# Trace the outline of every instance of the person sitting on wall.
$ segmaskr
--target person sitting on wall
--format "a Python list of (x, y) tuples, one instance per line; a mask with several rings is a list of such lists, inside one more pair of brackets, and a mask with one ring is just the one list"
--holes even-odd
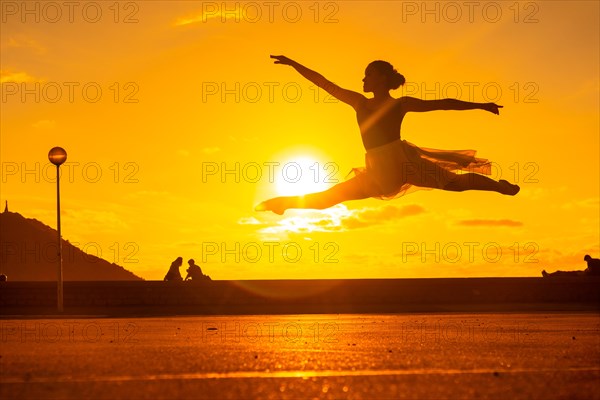
[(587, 263), (588, 267), (582, 271), (556, 271), (552, 273), (547, 273), (544, 269), (542, 272), (542, 277), (550, 277), (573, 276), (600, 276), (600, 259), (593, 258), (589, 255), (585, 255), (584, 259)]
[(164, 281), (182, 281), (183, 279), (179, 270), (179, 269), (182, 265), (183, 261), (183, 257), (179, 257), (173, 261), (167, 273), (164, 278)]
[(200, 267), (201, 266), (196, 265), (194, 259), (189, 259), (191, 260), (188, 260), (189, 267), (187, 270), (187, 274), (185, 280), (192, 279), (190, 280), (196, 281), (207, 280), (211, 280), (211, 279), (208, 275), (204, 275)]

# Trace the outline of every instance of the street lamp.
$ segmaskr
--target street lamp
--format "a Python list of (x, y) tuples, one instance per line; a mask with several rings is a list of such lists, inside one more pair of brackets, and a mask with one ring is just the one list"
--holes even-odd
[(57, 187), (57, 222), (58, 244), (58, 257), (59, 261), (58, 266), (57, 301), (58, 312), (63, 312), (63, 287), (62, 264), (62, 250), (61, 233), (60, 210), (60, 173), (59, 169), (61, 164), (65, 162), (67, 158), (67, 153), (62, 147), (54, 147), (49, 151), (48, 156), (50, 162), (56, 166), (57, 175), (56, 179)]

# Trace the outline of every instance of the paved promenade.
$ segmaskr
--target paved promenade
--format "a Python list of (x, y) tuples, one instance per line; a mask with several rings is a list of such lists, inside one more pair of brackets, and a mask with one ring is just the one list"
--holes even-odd
[(30, 398), (106, 398), (151, 399), (174, 398), (258, 398), (262, 399), (337, 398), (366, 399), (600, 399), (600, 315), (589, 313), (522, 313), (488, 314), (477, 313), (397, 314), (186, 316), (131, 318), (64, 317), (60, 318), (10, 317), (0, 320), (0, 399)]

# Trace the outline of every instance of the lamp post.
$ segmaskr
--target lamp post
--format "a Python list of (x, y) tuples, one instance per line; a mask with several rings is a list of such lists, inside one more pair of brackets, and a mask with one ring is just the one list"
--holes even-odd
[(49, 159), (52, 164), (56, 165), (57, 177), (56, 175), (57, 193), (57, 222), (58, 244), (58, 257), (59, 261), (58, 266), (57, 277), (58, 281), (57, 286), (57, 302), (58, 312), (63, 312), (63, 287), (62, 264), (62, 250), (61, 231), (60, 208), (60, 165), (66, 161), (67, 157), (66, 151), (60, 147), (54, 147), (49, 151), (48, 156)]

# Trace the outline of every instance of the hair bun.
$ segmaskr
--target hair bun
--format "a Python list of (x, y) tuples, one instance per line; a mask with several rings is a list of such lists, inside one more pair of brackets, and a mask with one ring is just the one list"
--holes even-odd
[(392, 89), (396, 89), (403, 85), (406, 82), (405, 77), (394, 69), (391, 75), (390, 76), (390, 86)]

